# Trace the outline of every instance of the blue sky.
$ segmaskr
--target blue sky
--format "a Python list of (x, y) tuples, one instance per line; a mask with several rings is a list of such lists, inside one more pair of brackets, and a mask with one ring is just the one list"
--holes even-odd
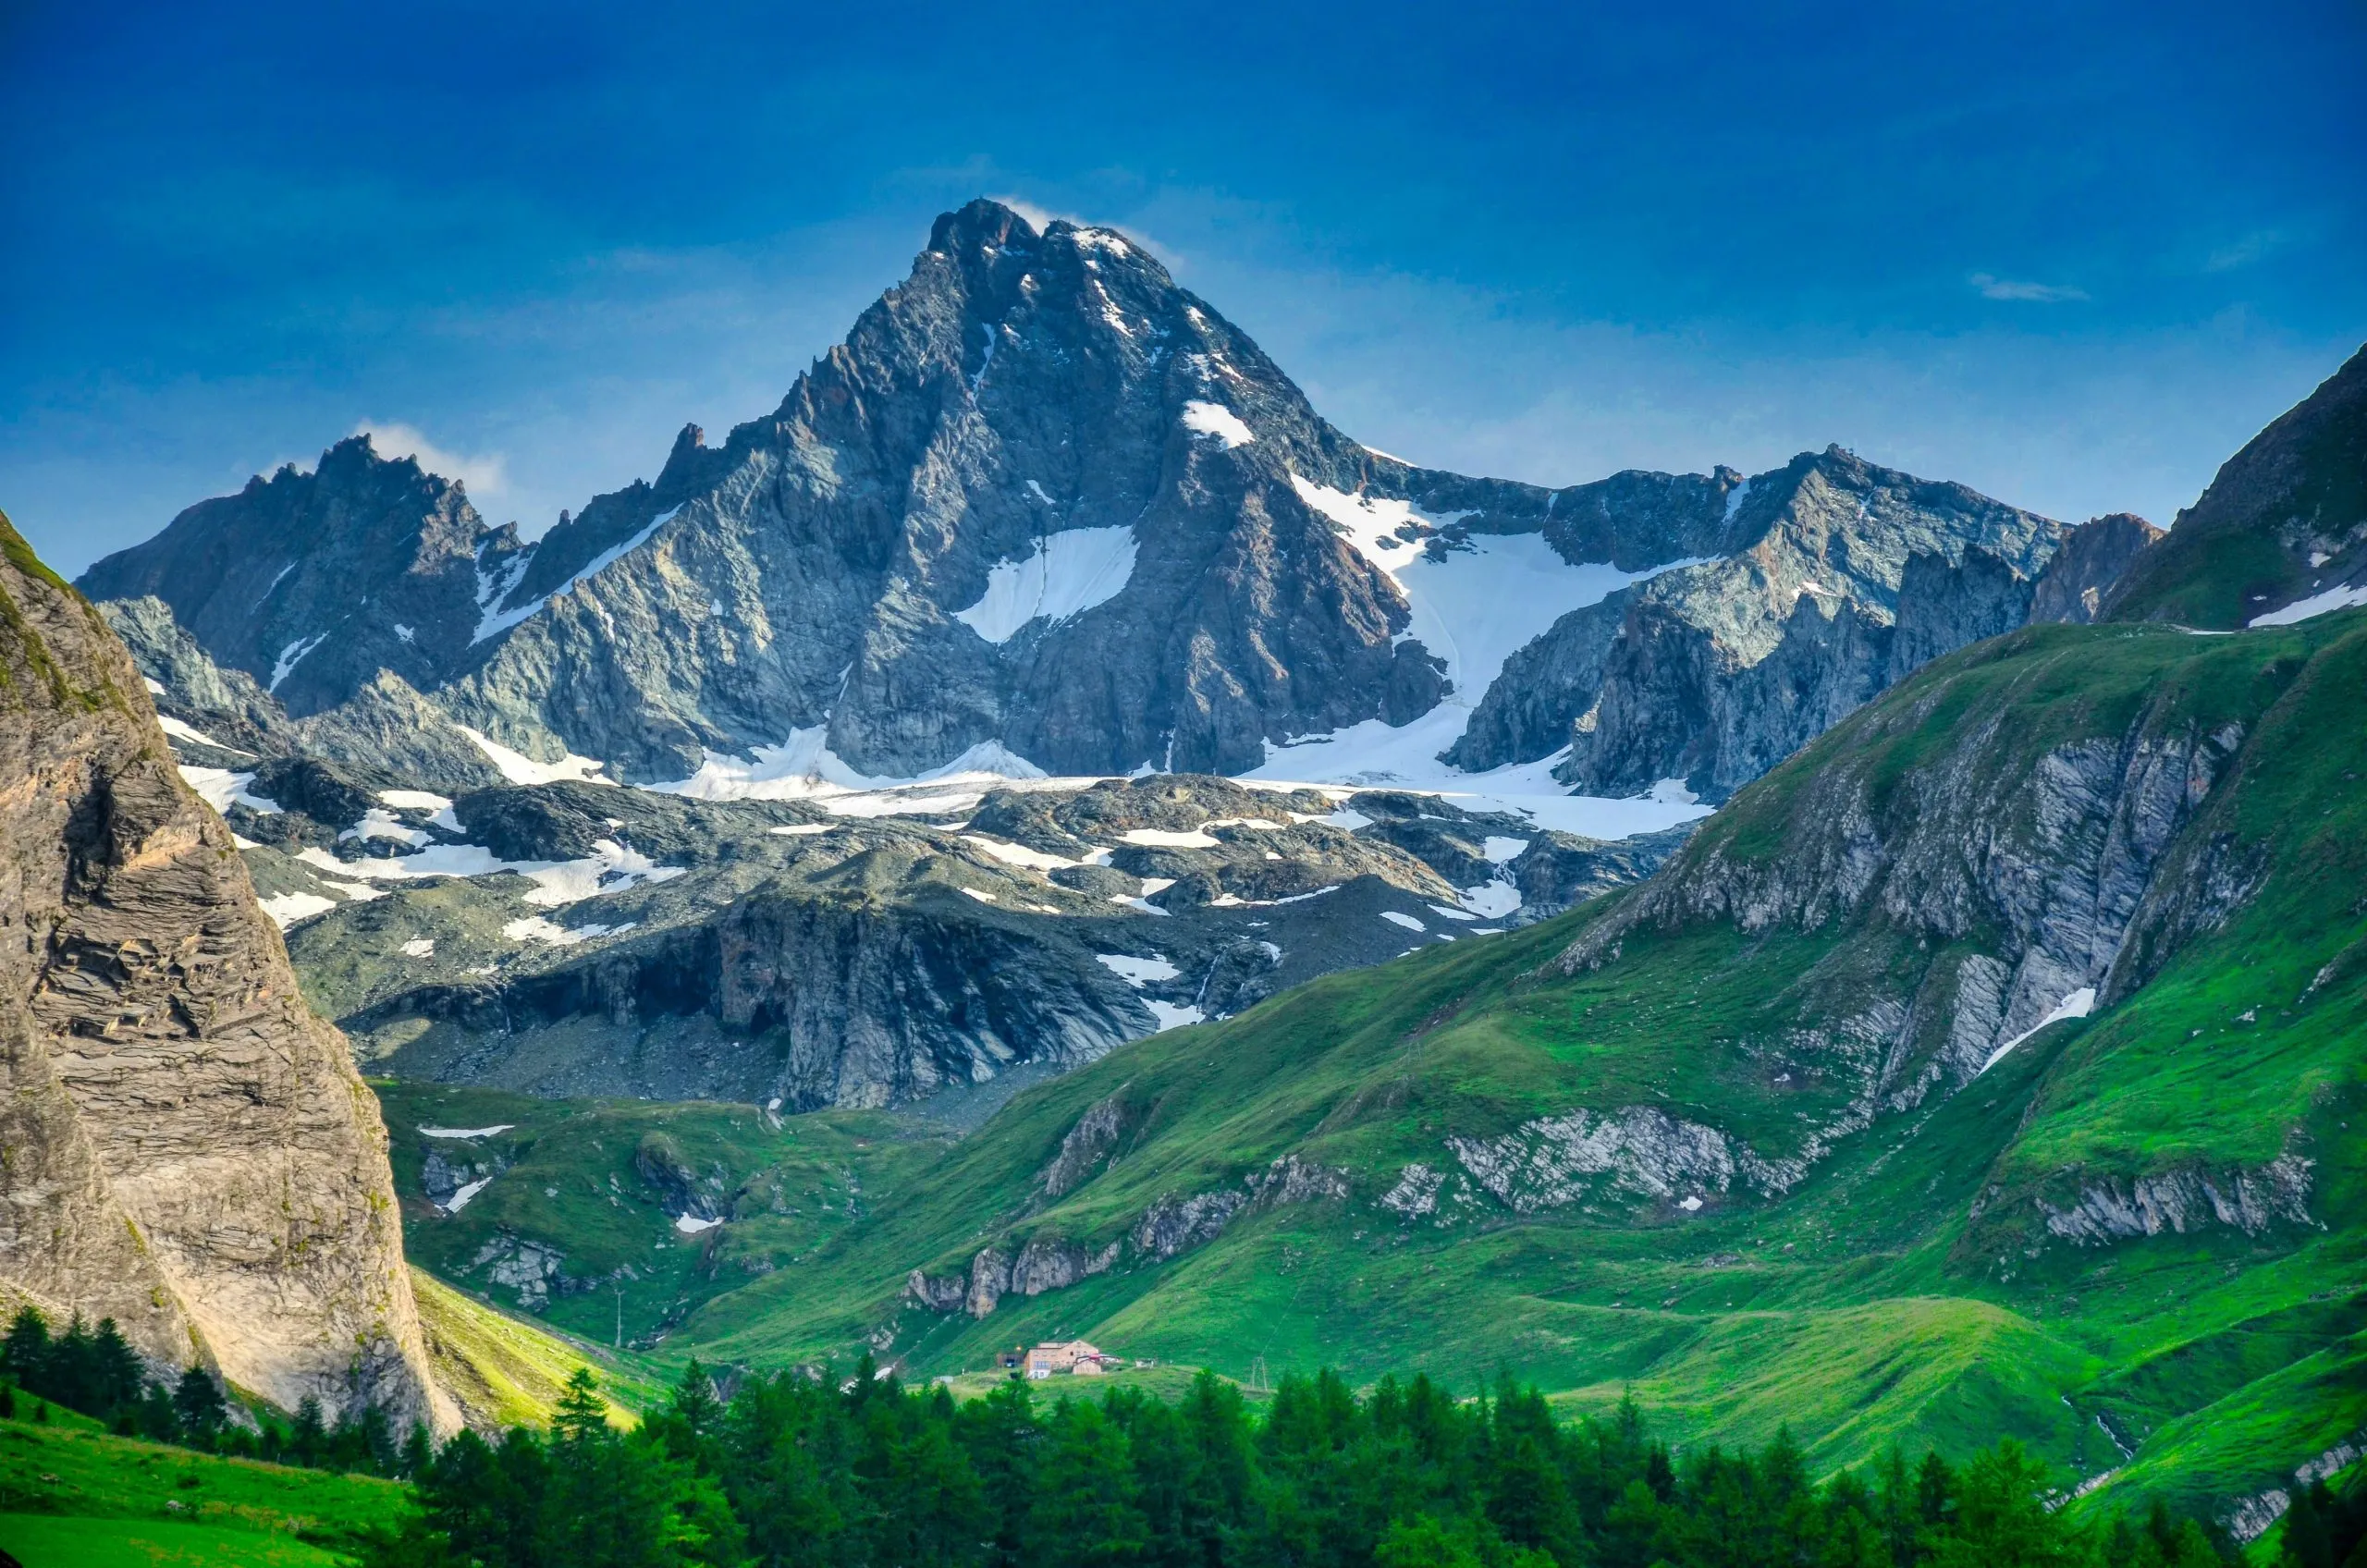
[(488, 516), (539, 533), (559, 509), (655, 470), (684, 420), (717, 430), (767, 410), (919, 249), (934, 214), (981, 193), (1128, 228), (1262, 344), (1351, 435), (1433, 465), (1564, 484), (1626, 467), (1760, 469), (1827, 442), (2065, 518), (2128, 508), (2166, 522), (2235, 448), (2367, 338), (2367, 10), (2353, 3), (1533, 6), (55, 6), (0, 5), (0, 506), (65, 570), (153, 533), (183, 506), (372, 423), (445, 456)]

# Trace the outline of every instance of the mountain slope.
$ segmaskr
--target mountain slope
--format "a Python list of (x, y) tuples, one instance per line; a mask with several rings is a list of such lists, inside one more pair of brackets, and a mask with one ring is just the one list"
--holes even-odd
[[(2340, 1342), (2362, 1325), (2362, 1159), (2346, 1121), (2363, 1110), (2366, 790), (2367, 617), (2220, 639), (2125, 626), (2033, 628), (1937, 662), (1735, 798), (1657, 879), (1548, 924), (1316, 982), (1222, 1024), (1158, 1035), (1023, 1096), (909, 1185), (867, 1193), (868, 1219), (691, 1314), (679, 1337), (708, 1354), (769, 1360), (864, 1342), (891, 1346), (918, 1371), (974, 1365), (993, 1346), (1052, 1331), (1232, 1371), (1328, 1360), (1361, 1376), (1412, 1363), (1463, 1379), (1503, 1361), (1590, 1404), (1629, 1382), (1695, 1437), (1760, 1439), (1788, 1419), (1823, 1464), (1854, 1461), (1892, 1439), (1956, 1449), (2005, 1427), (2093, 1477), (2137, 1458), (2156, 1484), (2266, 1485), (2318, 1432), (2367, 1417), (2337, 1378), (2279, 1383), (2311, 1404), (2282, 1426), (2198, 1433), (2188, 1417)], [(2226, 1351), (2275, 1342), (2266, 1364)]]
[(0, 920), (18, 934), (0, 952), (0, 1047), (7, 1078), (8, 1158), (0, 1180), (0, 1282), (53, 1316), (113, 1314), (143, 1354), (167, 1368), (204, 1360), (236, 1384), (289, 1408), (310, 1395), (332, 1412), (375, 1402), (399, 1423), (422, 1415), (449, 1426), (452, 1411), (432, 1387), (401, 1256), (381, 1122), (337, 1036), (309, 1011), (224, 825), (180, 780), (133, 667), (94, 610), (40, 564), (3, 518), (0, 524)]
[(2208, 629), (2230, 629), (2283, 614), (2367, 603), (2367, 349), (2362, 349), (2299, 405), (2272, 423), (2224, 465), (2195, 505), (2181, 513), (2164, 547), (2152, 553), (2109, 596), (2106, 612), (2112, 619), (2174, 621)]

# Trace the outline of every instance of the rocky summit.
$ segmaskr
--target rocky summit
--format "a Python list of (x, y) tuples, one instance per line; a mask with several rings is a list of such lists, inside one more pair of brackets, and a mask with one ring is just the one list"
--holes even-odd
[(1012, 774), (1119, 775), (1145, 769), (1415, 784), (1548, 758), (1588, 793), (1632, 795), (1667, 778), (1721, 796), (1929, 657), (2043, 614), (2077, 614), (2127, 566), (2127, 550), (2079, 549), (2046, 582), (2069, 530), (1964, 489), (1882, 469), (1834, 448), (1759, 476), (1630, 473), (1560, 490), (1421, 469), (1362, 447), (1326, 423), (1278, 366), (1134, 239), (977, 202), (939, 219), (913, 267), (767, 416), (736, 426), (718, 446), (685, 428), (655, 480), (595, 498), (533, 544), (480, 521), (457, 486), (349, 439), (307, 474), (289, 469), (181, 514), (159, 537), (93, 566), (80, 584), (95, 600), (158, 599), (204, 654), (347, 748), (411, 709), (455, 769), (472, 766), (464, 729), (545, 766), (582, 757), (627, 782), (789, 771), (885, 780), (966, 767)]
[(137, 670), (90, 606), (43, 567), (3, 518), (0, 521), (0, 1297), (39, 1308), (54, 1323), (110, 1317), (155, 1367), (170, 1376), (194, 1362), (288, 1410), (311, 1397), (332, 1415), (374, 1404), (399, 1424), (422, 1417), (448, 1429), (458, 1414), (432, 1384), (401, 1247), (383, 1125), (341, 1038), (311, 1012), (225, 824), (179, 778)]

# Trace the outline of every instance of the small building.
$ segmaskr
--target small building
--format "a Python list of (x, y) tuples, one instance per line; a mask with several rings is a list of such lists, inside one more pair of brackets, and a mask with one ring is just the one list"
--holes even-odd
[(1043, 1379), (1061, 1372), (1074, 1375), (1099, 1376), (1105, 1371), (1104, 1363), (1110, 1358), (1087, 1341), (1077, 1340), (1063, 1341), (1047, 1341), (1037, 1344), (1028, 1353), (1026, 1369), (1029, 1379)]

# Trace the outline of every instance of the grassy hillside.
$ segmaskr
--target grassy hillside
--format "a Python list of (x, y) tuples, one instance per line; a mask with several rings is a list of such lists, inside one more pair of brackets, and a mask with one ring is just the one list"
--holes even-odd
[(609, 1401), (611, 1421), (626, 1425), (662, 1396), (662, 1379), (643, 1357), (592, 1346), (513, 1317), (463, 1293), (415, 1266), (411, 1269), (414, 1293), (435, 1376), (461, 1404), (472, 1425), (492, 1427), (548, 1425), (569, 1378), (579, 1368), (591, 1369)]
[[(1021, 1096), (960, 1143), (913, 1119), (841, 1113), (772, 1123), (751, 1109), (533, 1103), (436, 1087), (386, 1090), (405, 1201), (420, 1188), (419, 1126), (514, 1121), (499, 1174), (458, 1217), (413, 1214), (413, 1256), (473, 1290), (496, 1238), (544, 1238), (603, 1292), (551, 1295), (549, 1318), (597, 1334), (622, 1293), (628, 1336), (754, 1366), (877, 1350), (924, 1376), (982, 1368), (1012, 1343), (1077, 1333), (1123, 1355), (1247, 1377), (1331, 1363), (1358, 1379), (1418, 1367), (1466, 1389), (1502, 1366), (1540, 1380), (1568, 1411), (1605, 1409), (1627, 1388), (1681, 1439), (1762, 1442), (1787, 1422), (1825, 1468), (1901, 1444), (1960, 1452), (2011, 1431), (2070, 1473), (2208, 1507), (2257, 1488), (2367, 1426), (2357, 1338), (2367, 1329), (2361, 1145), (2349, 1123), (2367, 1110), (2367, 615), (2223, 639), (2135, 627), (2035, 628), (1939, 663), (1735, 799), (1657, 882), (1522, 932), (1440, 944), (1382, 968), (1324, 978), (1224, 1023), (1162, 1034)], [(1968, 1081), (1947, 1035), (1972, 958), (2016, 954), (2012, 909), (2075, 898), (2063, 865), (2114, 866), (2146, 828), (2142, 790), (2085, 827), (2060, 815), (2097, 778), (2128, 776), (2177, 803), (2096, 1013), (2041, 1029)], [(979, 1317), (914, 1299), (914, 1270), (950, 1288), (979, 1253), (1059, 1263)], [(693, 1239), (669, 1230), (668, 1190), (634, 1152), (662, 1133), (730, 1221)], [(1231, 1209), (1194, 1232), (1181, 1204)]]
[(329, 1568), (370, 1529), (394, 1526), (407, 1509), (405, 1488), (394, 1483), (215, 1457), (100, 1433), (85, 1423), (55, 1419), (48, 1425), (23, 1419), (0, 1421), (0, 1548), (33, 1568), (149, 1568), (156, 1564), (206, 1564), (210, 1568)]

